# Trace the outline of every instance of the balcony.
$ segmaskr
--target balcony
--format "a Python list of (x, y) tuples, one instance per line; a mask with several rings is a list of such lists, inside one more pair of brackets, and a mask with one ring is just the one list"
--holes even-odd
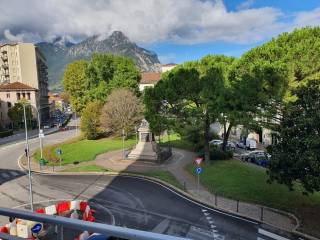
[[(0, 208), (0, 215), (10, 217), (33, 221), (48, 225), (56, 229), (55, 232), (56, 239), (62, 240), (65, 239), (71, 239), (66, 237), (65, 233), (69, 230), (70, 231), (71, 229), (75, 231), (80, 232), (86, 231), (98, 234), (107, 240), (112, 238), (134, 240), (159, 240), (163, 239), (170, 240), (186, 240), (185, 238), (177, 237), (155, 233), (144, 231), (110, 225), (73, 219), (57, 216), (39, 214), (27, 211), (18, 210), (16, 209)], [(9, 240), (14, 239), (22, 239), (22, 238), (13, 236), (3, 232), (0, 232), (0, 238)], [(98, 238), (91, 237), (87, 239), (91, 239), (93, 240)]]
[(7, 54), (2, 54), (1, 57), (3, 61), (7, 61), (8, 59), (8, 58)]
[(6, 62), (2, 64), (2, 68), (4, 69), (8, 69), (9, 67), (8, 63)]

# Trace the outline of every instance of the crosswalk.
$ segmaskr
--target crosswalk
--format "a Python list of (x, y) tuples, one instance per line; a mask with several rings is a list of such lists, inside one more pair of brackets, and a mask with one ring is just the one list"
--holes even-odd
[(17, 170), (0, 170), (0, 184), (2, 184), (8, 181), (10, 181), (14, 179), (18, 178), (26, 174), (25, 173), (25, 172)]

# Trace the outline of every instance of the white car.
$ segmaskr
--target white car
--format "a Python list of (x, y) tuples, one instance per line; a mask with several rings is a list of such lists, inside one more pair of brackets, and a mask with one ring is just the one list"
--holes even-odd
[(235, 150), (236, 146), (233, 142), (229, 141), (227, 143), (227, 148), (234, 150)]
[(217, 145), (217, 146), (223, 143), (223, 141), (219, 139), (215, 139), (213, 140), (212, 140), (208, 143), (211, 145)]

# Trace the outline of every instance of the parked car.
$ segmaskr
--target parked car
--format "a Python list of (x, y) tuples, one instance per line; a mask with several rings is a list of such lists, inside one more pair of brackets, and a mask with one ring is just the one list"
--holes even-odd
[(257, 164), (258, 165), (265, 167), (269, 164), (269, 162), (271, 155), (266, 152), (262, 150), (256, 150), (248, 153), (246, 153), (241, 156), (241, 160)]
[(227, 148), (233, 150), (237, 149), (236, 148), (236, 146), (232, 141), (228, 141), (227, 144)]
[(245, 149), (246, 147), (246, 145), (242, 142), (237, 142), (236, 145), (239, 149), (240, 148)]
[(208, 143), (211, 145), (217, 145), (217, 146), (223, 143), (223, 141), (219, 139), (215, 139), (213, 140), (212, 140)]
[(247, 138), (246, 141), (246, 149), (248, 149), (253, 150), (257, 148), (257, 143), (255, 139), (251, 139)]

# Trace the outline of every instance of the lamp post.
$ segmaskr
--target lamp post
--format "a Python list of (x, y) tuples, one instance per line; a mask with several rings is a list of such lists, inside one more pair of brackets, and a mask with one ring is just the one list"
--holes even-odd
[(25, 129), (25, 136), (27, 152), (28, 168), (29, 185), (29, 189), (30, 207), (32, 212), (34, 210), (33, 205), (33, 195), (32, 186), (31, 171), (30, 162), (29, 149), (28, 134), (27, 125), (26, 112), (26, 108), (25, 110), (26, 105), (24, 103), (23, 106), (24, 117)]
[(125, 143), (124, 145), (125, 139), (124, 140), (125, 136), (125, 131), (126, 130), (122, 129), (122, 143), (123, 147), (122, 145), (123, 149), (123, 159), (125, 159)]

